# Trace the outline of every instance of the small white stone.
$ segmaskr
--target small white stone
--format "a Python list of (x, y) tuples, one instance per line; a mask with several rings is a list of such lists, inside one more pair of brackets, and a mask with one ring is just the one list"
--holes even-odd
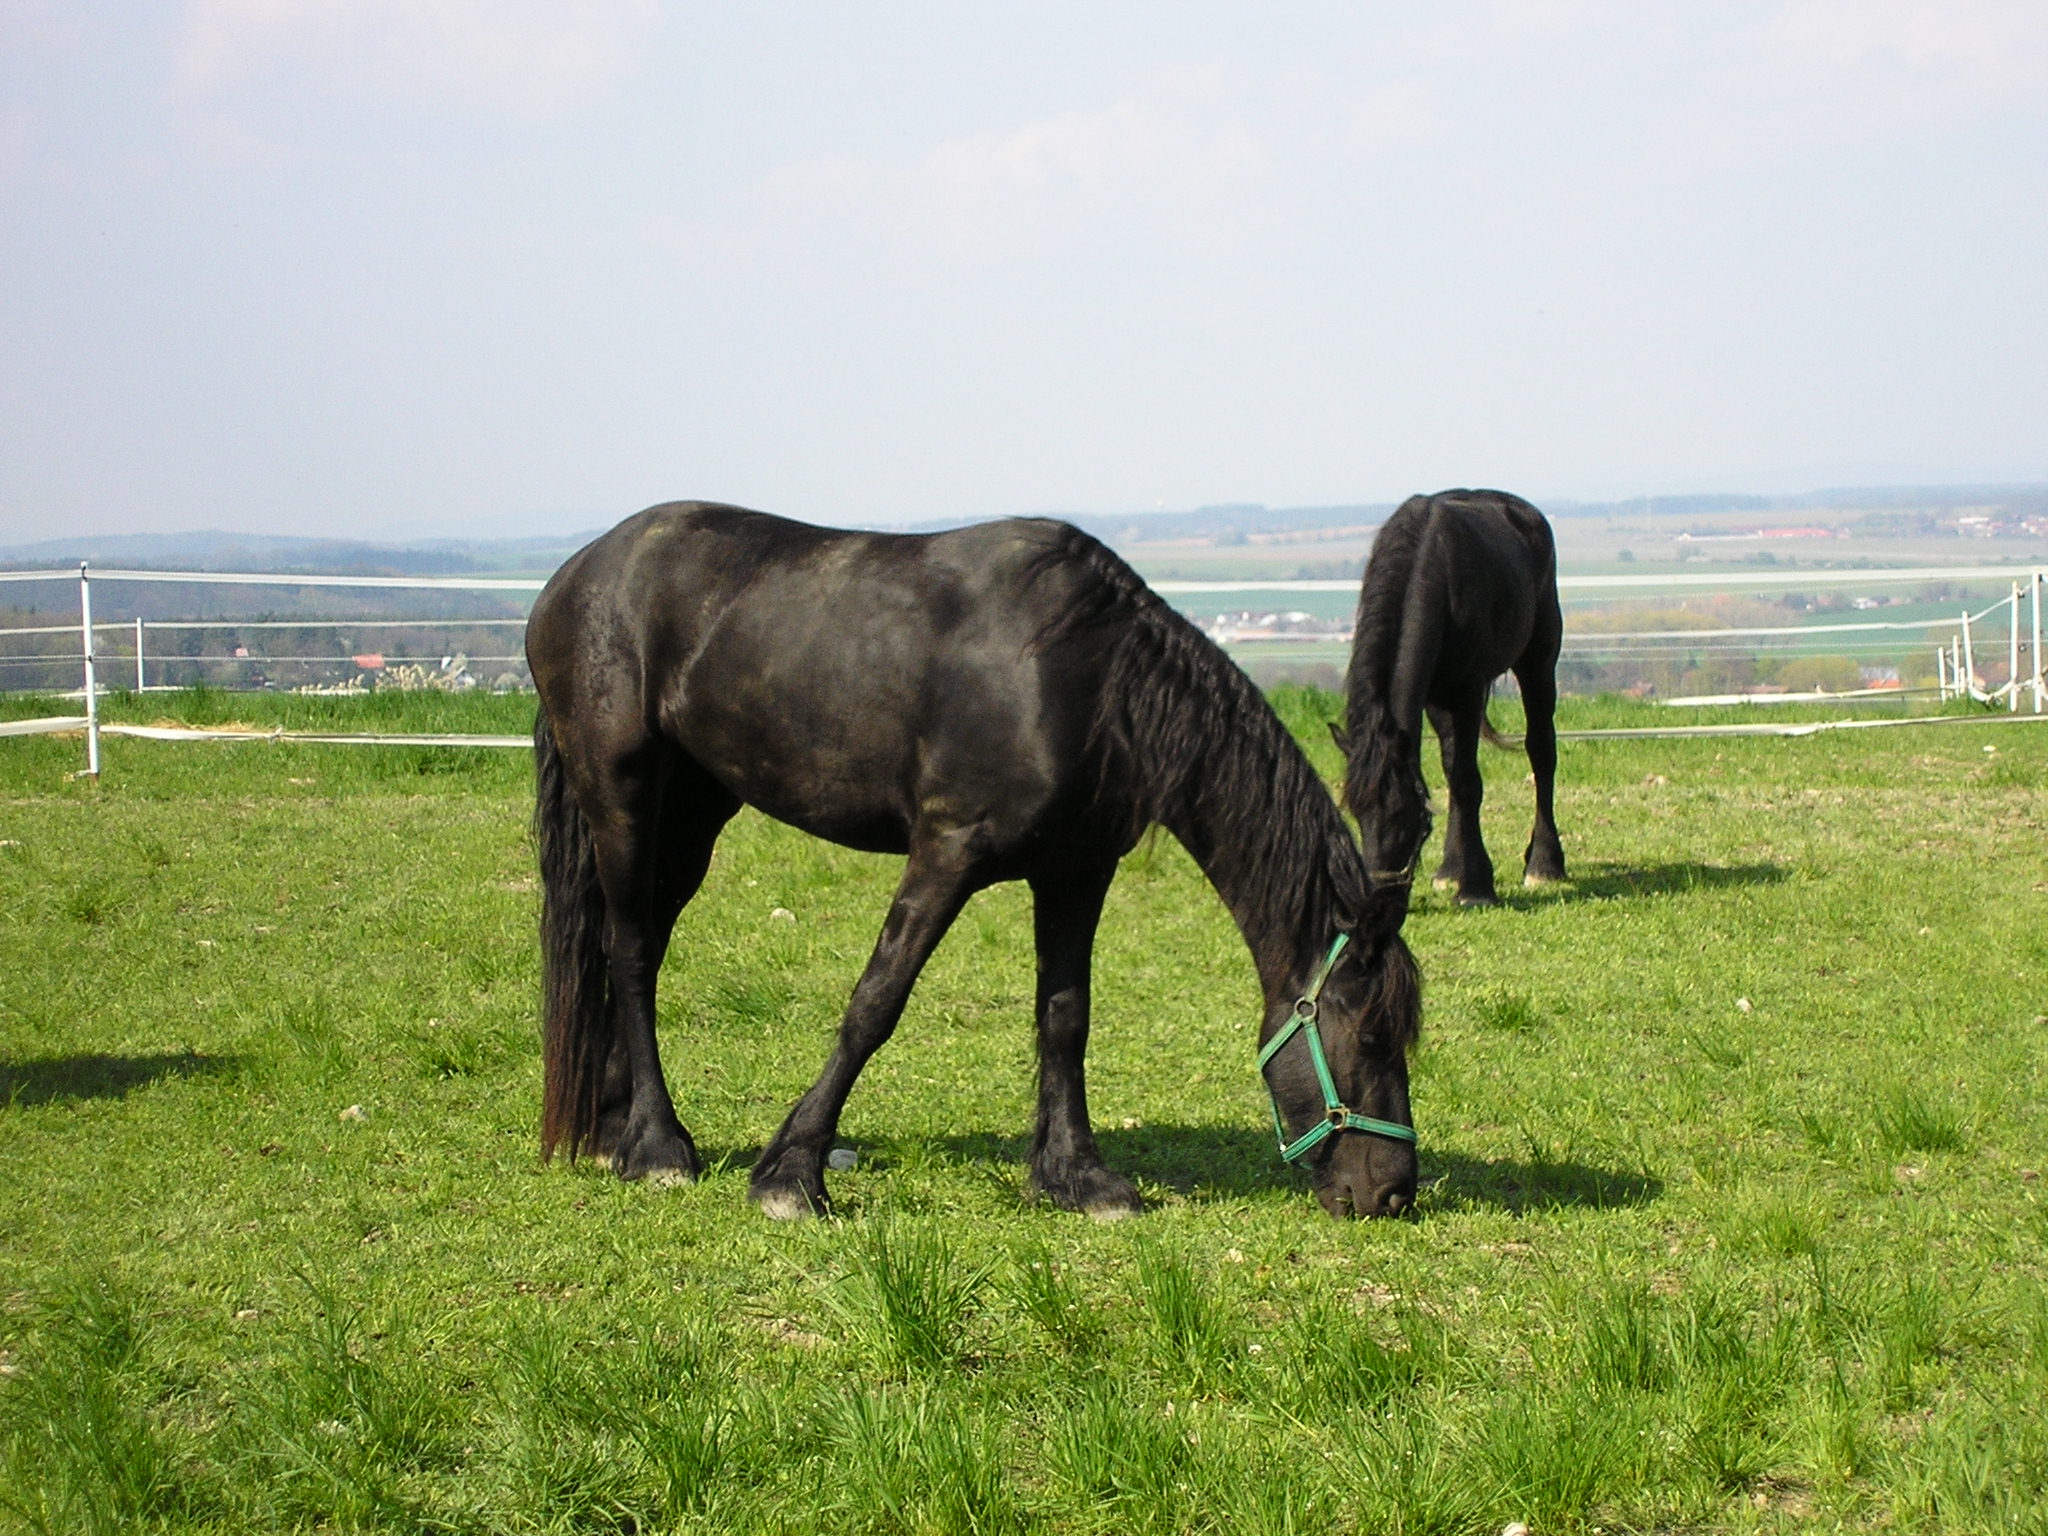
[(789, 909), (779, 906), (772, 909), (769, 915), (769, 921), (786, 922), (796, 922), (795, 914)]
[(858, 1155), (854, 1149), (846, 1147), (838, 1147), (832, 1149), (828, 1154), (826, 1161), (827, 1168), (834, 1171), (849, 1171), (857, 1165)]
[(361, 1122), (366, 1121), (368, 1117), (365, 1108), (360, 1104), (352, 1104), (340, 1112), (338, 1117), (341, 1122)]
[(1509, 1523), (1502, 1528), (1501, 1536), (1529, 1536), (1530, 1528), (1525, 1523), (1517, 1521)]
[(1752, 1012), (1753, 1006), (1750, 1000), (1745, 996), (1737, 999), (1735, 1005), (1738, 1011), (1746, 1015)]

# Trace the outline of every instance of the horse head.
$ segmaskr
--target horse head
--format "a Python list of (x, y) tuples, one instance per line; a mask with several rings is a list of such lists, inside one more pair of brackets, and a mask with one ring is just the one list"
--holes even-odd
[(1341, 937), (1302, 997), (1291, 1002), (1277, 1000), (1268, 1018), (1260, 1061), (1270, 1093), (1283, 1157), (1308, 1171), (1318, 1200), (1332, 1217), (1398, 1214), (1414, 1203), (1418, 1160), (1409, 1107), (1407, 1053), (1420, 1028), (1420, 979), (1414, 960), (1396, 927), (1381, 926)]

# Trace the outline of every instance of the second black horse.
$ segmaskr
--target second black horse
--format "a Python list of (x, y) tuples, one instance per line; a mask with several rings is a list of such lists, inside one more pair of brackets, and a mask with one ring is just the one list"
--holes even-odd
[(1400, 893), (1376, 892), (1336, 804), (1254, 685), (1099, 542), (1063, 523), (1023, 519), (922, 536), (832, 531), (725, 506), (680, 502), (637, 514), (569, 559), (535, 602), (526, 643), (541, 706), (536, 726), (544, 987), (543, 1148), (605, 1158), (622, 1177), (694, 1178), (700, 1159), (666, 1089), (655, 1041), (654, 982), (679, 914), (704, 879), (718, 832), (743, 804), (848, 847), (908, 855), (894, 899), (822, 1073), (759, 1155), (751, 1197), (778, 1218), (827, 1210), (824, 1161), (855, 1077), (896, 1026), (919, 970), (972, 893), (997, 881), (1027, 880), (1035, 898), (1039, 1083), (1030, 1182), (1055, 1203), (1109, 1217), (1140, 1208), (1136, 1186), (1104, 1165), (1090, 1127), (1083, 1082), (1093, 936), (1118, 861), (1154, 821), (1176, 834), (1219, 892), (1250, 948), (1265, 995), (1266, 1076), (1282, 1141), (1332, 1215), (1396, 1213), (1413, 1200), (1417, 1173), (1404, 1056), (1419, 1023), (1419, 980), (1399, 929)]
[(1495, 679), (1511, 669), (1520, 686), (1526, 714), (1525, 747), (1535, 783), (1536, 819), (1525, 853), (1525, 882), (1532, 884), (1565, 879), (1565, 862), (1554, 819), (1556, 665), (1562, 634), (1553, 533), (1539, 510), (1518, 496), (1490, 490), (1455, 490), (1409, 498), (1378, 532), (1364, 573), (1346, 685), (1346, 721), (1336, 740), (1348, 759), (1343, 798), (1358, 820), (1375, 881), (1404, 885), (1411, 877), (1432, 821), (1420, 761), (1421, 722), (1426, 713), (1438, 737), (1450, 804), (1437, 885), (1456, 888), (1461, 905), (1495, 904), (1494, 868), (1481, 839), (1478, 747), (1482, 734), (1494, 739), (1486, 704)]

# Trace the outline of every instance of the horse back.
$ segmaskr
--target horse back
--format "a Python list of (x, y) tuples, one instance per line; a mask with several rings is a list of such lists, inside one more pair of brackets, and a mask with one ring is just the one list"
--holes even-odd
[(1076, 646), (1039, 644), (1072, 603), (1081, 573), (1061, 557), (1064, 525), (1022, 519), (922, 536), (825, 529), (732, 507), (686, 502), (651, 509), (606, 534), (565, 565), (537, 604), (528, 630), (535, 680), (551, 718), (573, 717), (599, 754), (668, 749), (683, 753), (742, 800), (806, 830), (858, 848), (902, 852), (915, 834), (969, 826), (997, 844), (1022, 843), (1074, 792), (1093, 702)]

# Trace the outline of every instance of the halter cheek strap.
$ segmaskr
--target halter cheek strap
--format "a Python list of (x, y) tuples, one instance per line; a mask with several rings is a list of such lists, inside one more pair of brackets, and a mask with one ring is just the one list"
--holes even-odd
[(1291, 1143), (1287, 1137), (1276, 1095), (1267, 1083), (1272, 1102), (1275, 1133), (1282, 1159), (1292, 1165), (1327, 1138), (1343, 1130), (1356, 1130), (1414, 1144), (1418, 1138), (1411, 1127), (1362, 1115), (1344, 1105), (1337, 1091), (1327, 1061), (1317, 1020), (1318, 998), (1350, 936), (1340, 931), (1302, 998), (1296, 1002), (1291, 1019), (1262, 1047), (1256, 1062), (1262, 1074), (1273, 1056), (1298, 1033), (1305, 1039), (1325, 1103), (1324, 1117)]

